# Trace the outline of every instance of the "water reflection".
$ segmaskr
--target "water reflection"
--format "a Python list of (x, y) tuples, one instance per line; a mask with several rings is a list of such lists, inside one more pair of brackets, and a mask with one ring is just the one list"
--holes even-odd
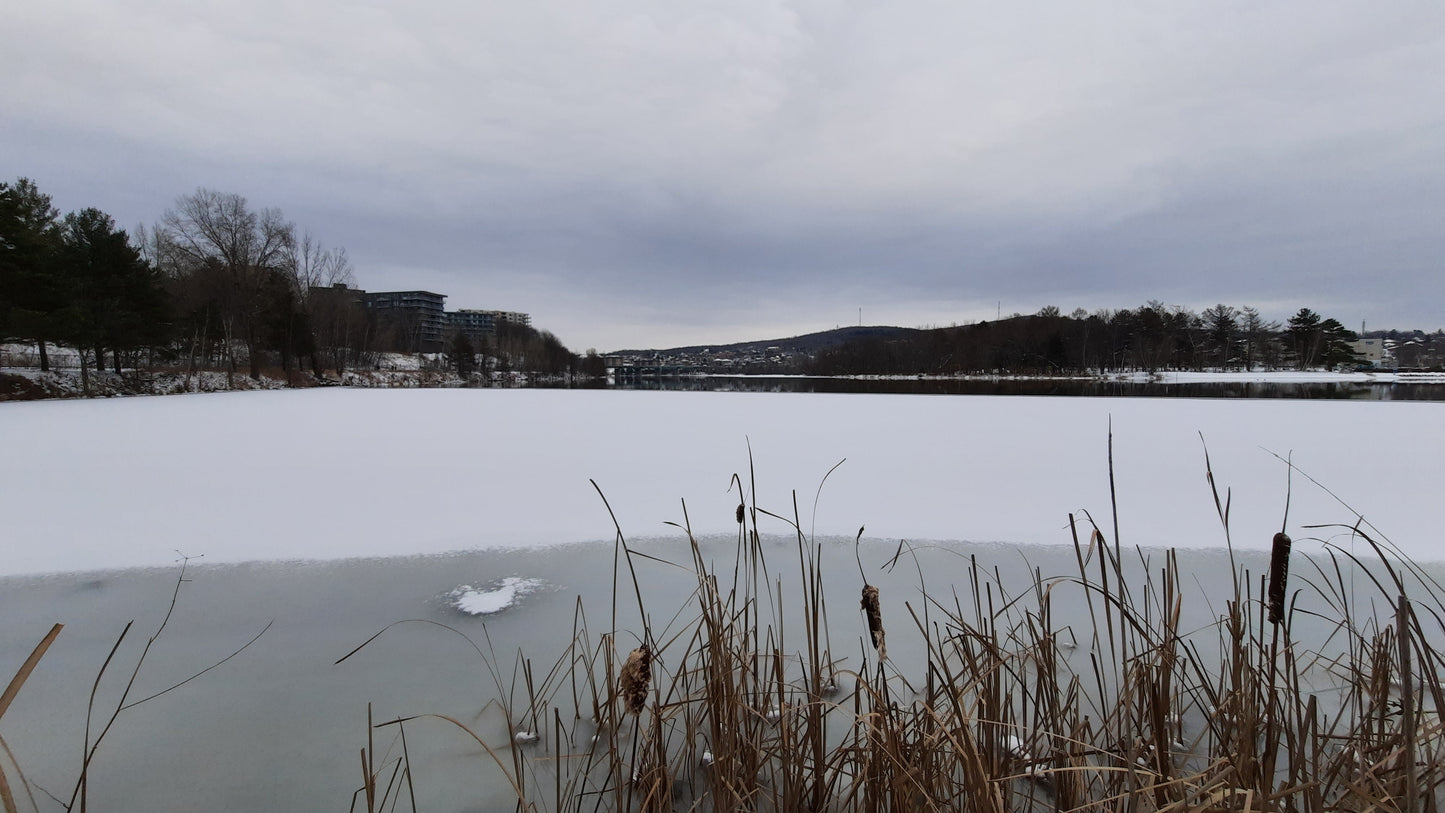
[(1364, 400), (1445, 401), (1445, 386), (1431, 384), (1332, 382), (1212, 382), (1166, 383), (1083, 379), (855, 379), (828, 378), (711, 377), (654, 379), (616, 385), (613, 389), (745, 392), (952, 395), (1019, 395), (1046, 396), (1229, 398), (1269, 399), (1274, 398)]

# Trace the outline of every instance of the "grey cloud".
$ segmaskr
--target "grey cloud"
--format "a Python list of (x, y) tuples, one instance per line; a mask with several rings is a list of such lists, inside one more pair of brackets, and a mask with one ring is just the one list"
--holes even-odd
[(887, 5), (796, 2), (471, 4), (82, 2), (26, 0), (0, 37), (0, 68), (21, 80), (0, 87), (6, 174), (33, 176), (65, 206), (101, 205), (125, 224), (154, 220), (175, 197), (202, 185), (242, 193), (259, 205), (278, 206), (329, 243), (347, 245), (367, 287), (447, 286), (469, 304), (498, 295), (579, 344), (664, 344), (689, 331), (828, 327), (860, 306), (903, 323), (963, 320), (1048, 303), (1129, 306), (1157, 297), (1197, 306), (1216, 302), (1335, 303), (1377, 323), (1439, 327), (1438, 213), (1445, 202), (1445, 10), (1430, 2), (1364, 8), (1352, 3), (1008, 4), (913, 2)]

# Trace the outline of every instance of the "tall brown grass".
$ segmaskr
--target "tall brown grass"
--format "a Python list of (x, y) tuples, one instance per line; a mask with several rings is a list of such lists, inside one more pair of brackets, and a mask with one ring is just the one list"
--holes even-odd
[[(578, 601), (570, 640), (543, 675), (522, 655), (509, 691), (494, 653), (485, 654), (509, 728), (507, 740), (491, 742), (460, 721), (445, 718), (486, 751), (480, 767), (499, 772), (512, 797), (501, 807), (542, 811), (625, 810), (1296, 811), (1436, 810), (1443, 772), (1439, 643), (1445, 631), (1440, 585), (1365, 523), (1325, 530), (1312, 556), (1294, 555), (1295, 575), (1286, 592), (1289, 545), (1277, 550), (1269, 581), (1229, 556), (1231, 577), (1204, 625), (1185, 628), (1186, 603), (1214, 600), (1186, 590), (1176, 552), (1126, 548), (1086, 516), (1069, 516), (1075, 565), (1070, 573), (1034, 576), (1018, 593), (975, 557), (960, 564), (955, 585), (931, 585), (914, 551), (903, 542), (881, 566), (917, 568), (921, 599), (890, 606), (868, 580), (857, 545), (861, 610), (831, 617), (823, 586), (852, 576), (825, 571), (824, 548), (802, 529), (796, 496), (788, 512), (765, 511), (735, 475), (740, 502), (732, 561), (717, 565), (705, 555), (683, 511), (677, 561), (639, 552), (616, 527), (610, 624), (598, 634)], [(404, 754), (365, 773), (353, 806), (372, 810), (416, 809), (404, 785), (411, 768)], [(690, 605), (655, 616), (642, 589), (657, 569), (692, 580)], [(794, 542), (786, 562), (769, 561), (759, 522), (784, 523)], [(883, 644), (885, 626), (891, 643), (919, 650), (921, 658), (889, 658)], [(1227, 541), (1229, 495), (1213, 491)], [(403, 737), (419, 717), (378, 723)]]

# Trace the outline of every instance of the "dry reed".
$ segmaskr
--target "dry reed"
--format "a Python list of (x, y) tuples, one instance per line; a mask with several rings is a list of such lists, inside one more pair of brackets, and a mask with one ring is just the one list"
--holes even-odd
[[(525, 668), (526, 706), (512, 705), (500, 684), (497, 697), (509, 720), (551, 720), (551, 735), (540, 749), (511, 740), (483, 744), (515, 793), (504, 807), (532, 811), (727, 810), (1186, 811), (1437, 810), (1445, 777), (1445, 688), (1439, 680), (1445, 625), (1445, 589), (1364, 523), (1315, 538), (1318, 554), (1295, 556), (1296, 579), (1286, 581), (1291, 540), (1281, 531), (1266, 579), (1229, 551), (1233, 588), (1221, 605), (1199, 610), (1212, 596), (1189, 594), (1176, 553), (1124, 547), (1087, 517), (1076, 521), (1072, 571), (1048, 575), (1034, 568), (1024, 590), (973, 555), (953, 569), (964, 577), (940, 591), (914, 548), (901, 544), (882, 569), (914, 562), (920, 599), (889, 605), (866, 576), (858, 535), (853, 548), (863, 583), (859, 618), (829, 619), (825, 571), (836, 556), (802, 530), (799, 511), (769, 512), (734, 477), (742, 501), (736, 543), (726, 562), (717, 565), (681, 521), (690, 563), (671, 562), (633, 550), (619, 528), (611, 629), (595, 636), (579, 600), (571, 643), (539, 681)], [(696, 587), (663, 628), (654, 627), (635, 565), (689, 569)], [(759, 521), (783, 523), (795, 544), (786, 567), (766, 557)], [(897, 658), (885, 654), (883, 613), (906, 622), (893, 630)], [(1228, 541), (1228, 498), (1215, 493), (1224, 535)], [(619, 612), (617, 597), (636, 597), (636, 617)], [(642, 643), (624, 654), (617, 641), (633, 633)]]

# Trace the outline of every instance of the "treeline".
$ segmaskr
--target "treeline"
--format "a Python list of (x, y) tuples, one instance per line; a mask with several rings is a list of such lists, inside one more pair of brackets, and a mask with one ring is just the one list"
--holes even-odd
[(123, 230), (118, 230), (109, 215), (91, 207), (62, 216), (44, 193), (24, 177), (13, 184), (0, 184), (0, 337), (27, 339), (37, 344), (43, 369), (48, 369), (47, 343), (65, 343), (93, 354), (95, 366), (103, 367), (107, 349), (118, 367), (124, 355), (168, 343), (172, 332), (171, 304), (159, 270), (144, 259)]
[(807, 366), (808, 372), (820, 375), (892, 374), (1078, 374), (1102, 372), (1225, 369), (1348, 367), (1361, 361), (1349, 343), (1359, 338), (1337, 321), (1303, 307), (1284, 324), (1263, 318), (1256, 309), (1218, 304), (1199, 313), (1153, 301), (1135, 310), (1076, 311), (1067, 316), (1051, 305), (1030, 316), (1017, 315), (998, 321), (935, 329), (900, 337), (859, 339), (818, 353)]
[[(91, 371), (161, 365), (240, 372), (258, 378), (264, 368), (279, 367), (285, 374), (306, 369), (318, 377), (374, 364), (379, 353), (412, 349), (408, 330), (368, 309), (355, 297), (353, 270), (344, 248), (329, 249), (274, 208), (253, 209), (243, 196), (202, 189), (178, 199), (153, 227), (128, 234), (108, 214), (91, 207), (62, 216), (33, 181), (0, 182), (0, 339), (34, 343), (43, 370), (51, 369), (47, 345), (64, 345), (78, 349), (83, 380)], [(525, 326), (508, 325), (464, 358), (457, 357), (467, 343), (453, 343), (448, 361), (459, 369), (485, 368), (557, 374), (577, 371), (583, 363), (553, 335)]]
[(448, 347), (447, 358), (463, 377), (475, 371), (474, 364), (490, 363), (496, 372), (533, 372), (553, 375), (580, 374), (596, 377), (605, 376), (605, 368), (598, 369), (601, 360), (593, 350), (588, 350), (586, 356), (580, 358), (570, 350), (551, 332), (500, 320), (492, 337), (481, 336), (474, 340), (463, 334), (455, 334)]

